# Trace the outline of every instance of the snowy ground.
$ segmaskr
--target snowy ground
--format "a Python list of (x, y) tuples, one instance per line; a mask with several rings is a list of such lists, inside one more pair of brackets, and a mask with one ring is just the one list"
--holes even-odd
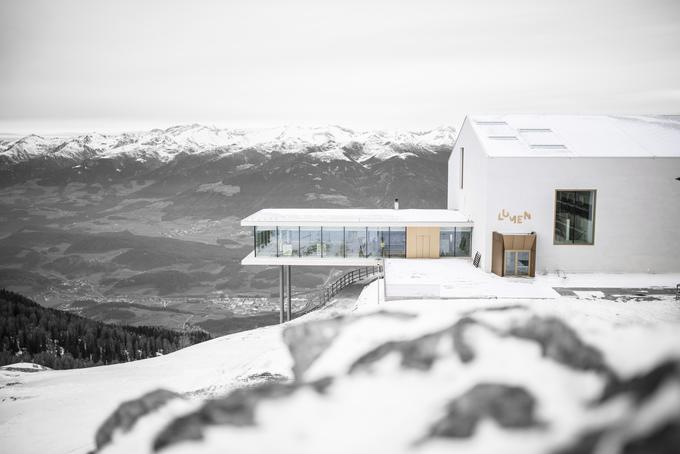
[[(94, 449), (94, 435), (100, 425), (121, 402), (161, 387), (182, 394), (186, 399), (172, 401), (157, 412), (140, 420), (129, 434), (118, 434), (104, 452), (149, 452), (156, 437), (170, 421), (200, 409), (206, 398), (221, 398), (235, 388), (250, 387), (274, 377), (279, 382), (306, 383), (332, 376), (332, 385), (322, 394), (303, 387), (286, 396), (258, 404), (256, 426), (215, 425), (203, 429), (202, 442), (182, 442), (167, 448), (167, 452), (223, 452), (227, 446), (238, 452), (266, 452), (276, 446), (278, 452), (449, 452), (459, 448), (469, 452), (546, 452), (570, 443), (593, 427), (628, 427), (627, 434), (648, 434), (665, 417), (680, 418), (680, 380), (659, 389), (643, 405), (627, 398), (618, 398), (594, 409), (586, 405), (602, 393), (607, 383), (605, 375), (594, 370), (573, 368), (550, 358), (533, 342), (507, 335), (514, 328), (534, 319), (558, 318), (572, 327), (583, 342), (599, 350), (608, 369), (622, 380), (644, 373), (667, 359), (680, 360), (680, 303), (670, 295), (612, 300), (596, 292), (569, 297), (552, 295), (544, 300), (527, 293), (525, 297), (483, 298), (447, 300), (433, 299), (385, 301), (385, 283), (382, 279), (360, 289), (351, 289), (328, 307), (282, 326), (273, 326), (223, 337), (161, 357), (132, 363), (79, 370), (34, 372), (0, 371), (0, 444), (4, 453), (84, 453)], [(524, 387), (537, 401), (536, 418), (549, 424), (515, 433), (483, 419), (472, 438), (431, 437), (430, 428), (443, 414), (446, 403), (478, 383), (499, 383)], [(469, 364), (451, 353), (448, 341), (433, 344), (436, 360), (426, 368), (403, 366), (407, 353), (422, 353), (431, 347), (430, 336), (471, 316), (476, 322), (463, 333), (476, 354)], [(318, 349), (313, 353), (290, 350), (282, 338), (285, 329), (288, 336), (301, 336), (296, 345)], [(598, 279), (583, 279), (572, 287), (597, 287)], [(366, 355), (377, 348), (389, 352), (383, 357)], [(609, 444), (623, 443), (621, 434)], [(398, 350), (414, 340), (415, 347)], [(513, 280), (508, 285), (527, 285)], [(634, 286), (645, 287), (642, 279)]]
[(472, 266), (469, 259), (452, 258), (439, 260), (415, 259), (385, 259), (386, 292), (388, 299), (407, 298), (553, 298), (560, 296), (548, 284), (533, 279), (521, 278), (502, 278), (494, 274), (486, 273), (479, 269)]

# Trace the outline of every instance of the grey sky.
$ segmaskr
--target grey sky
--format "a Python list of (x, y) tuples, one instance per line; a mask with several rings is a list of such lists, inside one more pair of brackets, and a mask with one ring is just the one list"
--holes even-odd
[(680, 113), (680, 3), (676, 0), (559, 0), (410, 1), (300, 0), (189, 1), (3, 0), (0, 4), (0, 132), (111, 131), (198, 122), (227, 127), (330, 123), (362, 128), (426, 128), (444, 124), (458, 125), (466, 113), (527, 112)]

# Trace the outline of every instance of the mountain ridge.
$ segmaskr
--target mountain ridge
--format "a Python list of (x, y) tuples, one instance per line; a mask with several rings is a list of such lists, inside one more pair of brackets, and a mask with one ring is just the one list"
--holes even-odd
[[(0, 139), (0, 163), (7, 166), (42, 158), (50, 158), (76, 162), (91, 159), (133, 158), (139, 161), (171, 162), (181, 154), (215, 154), (221, 157), (253, 149), (265, 154), (279, 153), (306, 153), (321, 161), (344, 160), (366, 161), (372, 158), (383, 160), (406, 155), (409, 151), (432, 152), (438, 147), (452, 145), (456, 136), (456, 129), (450, 126), (442, 126), (429, 130), (421, 131), (375, 130), (359, 131), (335, 125), (323, 126), (285, 126), (255, 129), (221, 128), (194, 123), (189, 125), (177, 125), (162, 129), (114, 134), (89, 133), (77, 135), (64, 135), (46, 136), (31, 134), (17, 138)], [(346, 149), (357, 149), (357, 144), (362, 152), (349, 157), (345, 154)]]

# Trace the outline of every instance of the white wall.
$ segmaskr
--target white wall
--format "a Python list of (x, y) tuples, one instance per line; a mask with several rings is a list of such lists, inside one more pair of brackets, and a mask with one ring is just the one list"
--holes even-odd
[[(485, 239), (487, 211), (486, 206), (488, 182), (488, 159), (467, 118), (462, 126), (448, 162), (448, 209), (457, 209), (467, 215), (474, 222), (471, 247), (471, 256), (474, 257), (476, 252), (480, 252), (482, 256), (481, 267), (485, 265), (487, 258), (490, 259), (485, 252)], [(465, 148), (464, 157), (464, 173), (463, 178), (464, 188), (460, 189), (460, 149)]]
[[(560, 270), (571, 272), (680, 272), (680, 181), (675, 180), (680, 174), (680, 158), (489, 158), (485, 232), (474, 230), (478, 236), (485, 235), (484, 254), (489, 258), (491, 251), (491, 232), (514, 233), (535, 231), (537, 235), (537, 272)], [(553, 245), (553, 233), (556, 189), (593, 189), (597, 191), (595, 222), (594, 245)], [(521, 224), (498, 218), (498, 213), (504, 209), (513, 214), (531, 213), (531, 219), (523, 219)], [(491, 262), (485, 261), (485, 270), (489, 270)], [(469, 207), (473, 212), (478, 208)]]

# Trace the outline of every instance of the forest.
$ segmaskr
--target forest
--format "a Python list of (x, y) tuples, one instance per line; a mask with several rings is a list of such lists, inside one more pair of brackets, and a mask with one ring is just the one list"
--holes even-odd
[(4, 289), (0, 289), (0, 366), (21, 362), (31, 362), (55, 369), (67, 369), (87, 367), (139, 360), (169, 353), (194, 344), (210, 339), (209, 333), (198, 329), (183, 331), (176, 331), (154, 326), (124, 326), (108, 324), (92, 320), (63, 311), (44, 307), (21, 295)]

